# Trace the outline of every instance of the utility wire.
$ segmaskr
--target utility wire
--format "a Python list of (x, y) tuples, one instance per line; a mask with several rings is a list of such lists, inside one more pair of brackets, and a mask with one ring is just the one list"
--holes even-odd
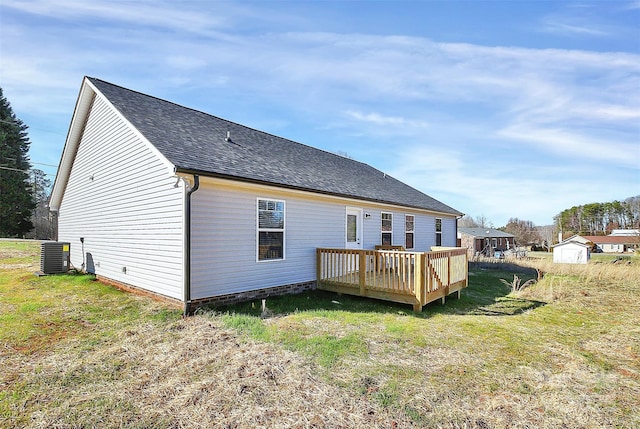
[[(33, 126), (28, 125), (23, 122), (22, 125), (32, 130), (35, 130), (47, 133), (52, 134), (63, 136), (65, 135), (61, 133), (54, 131), (36, 127), (31, 127)], [(15, 122), (3, 120), (0, 119), (0, 123), (3, 123), (13, 125), (17, 127), (21, 126)]]
[[(29, 173), (34, 170), (25, 170), (8, 167), (2, 166), (0, 166), (0, 169), (13, 171), (26, 173), (29, 174)], [(55, 174), (42, 172), (45, 174), (43, 175), (51, 176), (55, 176)]]
[(29, 173), (29, 170), (25, 170), (13, 168), (8, 167), (0, 166), (0, 169), (15, 171), (19, 172), (28, 173)]

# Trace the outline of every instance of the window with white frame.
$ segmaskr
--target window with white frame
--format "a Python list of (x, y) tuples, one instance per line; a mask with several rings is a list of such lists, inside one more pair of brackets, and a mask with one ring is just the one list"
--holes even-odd
[(405, 215), (405, 249), (413, 249), (415, 245), (414, 244), (414, 239), (415, 215)]
[(257, 202), (257, 257), (258, 261), (280, 260), (284, 259), (285, 211), (285, 202), (280, 200), (258, 199)]
[(381, 215), (381, 245), (392, 245), (393, 223), (393, 217), (392, 213), (388, 213), (382, 212)]
[(440, 218), (436, 218), (435, 221), (435, 230), (436, 246), (442, 246), (442, 219)]

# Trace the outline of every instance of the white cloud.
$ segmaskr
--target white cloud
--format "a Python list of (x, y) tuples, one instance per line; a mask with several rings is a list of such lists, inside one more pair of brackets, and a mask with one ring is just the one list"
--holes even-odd
[(569, 131), (561, 129), (548, 129), (540, 127), (531, 127), (525, 124), (516, 124), (499, 131), (498, 135), (507, 139), (529, 142), (538, 148), (578, 161), (586, 159), (596, 160), (622, 166), (635, 167), (640, 166), (640, 150), (637, 142), (633, 143), (626, 143), (618, 141), (593, 138), (583, 135), (577, 131)]
[(590, 27), (583, 25), (567, 23), (548, 18), (543, 24), (542, 31), (551, 33), (572, 34), (594, 36), (606, 36), (610, 34), (606, 31), (598, 28)]
[[(601, 163), (605, 168), (637, 171), (640, 109), (640, 54), (477, 45), (466, 43), (440, 43), (420, 37), (293, 31), (282, 31), (272, 23), (297, 23), (289, 28), (299, 28), (306, 18), (273, 11), (259, 3), (211, 2), (25, 1), (3, 0), (1, 81), (14, 108), (37, 118), (70, 117), (82, 76), (90, 75), (222, 116), (234, 108), (261, 124), (271, 124), (287, 138), (293, 128), (315, 130), (306, 134), (321, 141), (323, 133), (341, 149), (376, 167), (391, 166), (392, 174), (431, 194), (432, 189), (454, 199), (450, 204), (463, 212), (467, 203), (477, 201), (476, 214), (527, 208), (542, 213), (540, 198), (551, 206), (569, 195), (583, 195), (579, 181), (585, 178), (561, 180), (552, 167), (545, 180), (523, 177), (522, 171), (539, 170), (541, 164), (556, 167), (570, 161), (591, 166)], [(562, 31), (593, 36), (606, 29), (552, 16), (547, 22)], [(65, 135), (69, 122), (58, 126)], [(553, 188), (555, 193), (538, 191)]]
[(169, 29), (198, 32), (227, 27), (225, 15), (205, 14), (178, 7), (172, 7), (170, 3), (139, 0), (135, 2), (106, 1), (60, 0), (3, 0), (3, 6), (31, 14), (66, 20), (77, 20), (97, 18), (103, 21), (116, 21), (134, 24), (141, 26), (148, 25)]
[(574, 162), (568, 158), (564, 163), (557, 164), (557, 160), (541, 160), (523, 165), (503, 160), (495, 153), (487, 153), (485, 157), (435, 145), (431, 147), (411, 147), (396, 153), (389, 174), (473, 217), (483, 214), (498, 227), (505, 225), (510, 217), (530, 220), (539, 225), (551, 224), (555, 215), (569, 207), (590, 202), (601, 202), (624, 198), (637, 194), (637, 184), (621, 176), (616, 182), (618, 187), (612, 191), (610, 182), (601, 179), (603, 174), (609, 174), (596, 165)]
[[(348, 127), (370, 128), (368, 134), (397, 135), (412, 135), (425, 129), (429, 126), (427, 122), (422, 120), (413, 119), (397, 116), (386, 116), (376, 112), (365, 113), (349, 110), (344, 113), (350, 121)], [(353, 121), (361, 123), (356, 125)]]

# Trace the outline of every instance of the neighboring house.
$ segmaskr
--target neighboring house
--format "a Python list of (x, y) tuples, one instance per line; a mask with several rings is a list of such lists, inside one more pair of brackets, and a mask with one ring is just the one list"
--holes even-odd
[(608, 236), (583, 236), (583, 238), (594, 244), (598, 250), (604, 253), (621, 253), (636, 250), (634, 249), (640, 248), (640, 239), (638, 236), (626, 235), (620, 235), (616, 236), (610, 235)]
[(556, 263), (579, 264), (587, 264), (590, 258), (591, 245), (583, 243), (579, 241), (568, 240), (552, 246), (553, 252), (553, 262)]
[(85, 78), (81, 87), (50, 200), (50, 209), (58, 214), (59, 240), (71, 242), (71, 264), (121, 286), (138, 288), (183, 304), (186, 313), (202, 303), (221, 303), (313, 288), (316, 282), (316, 248), (374, 249), (375, 245), (390, 244), (417, 251), (429, 251), (432, 246), (456, 246), (456, 223), (460, 212), (366, 164), (288, 140), (94, 78)]
[(458, 246), (468, 249), (469, 260), (479, 255), (493, 257), (497, 250), (501, 252), (515, 248), (515, 239), (514, 235), (495, 229), (475, 227), (472, 228), (458, 227)]

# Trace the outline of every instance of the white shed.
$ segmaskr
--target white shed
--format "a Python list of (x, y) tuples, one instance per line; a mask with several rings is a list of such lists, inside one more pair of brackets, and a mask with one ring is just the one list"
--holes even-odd
[(566, 241), (553, 246), (553, 262), (556, 263), (583, 264), (587, 264), (590, 257), (590, 246), (586, 244), (576, 241)]

